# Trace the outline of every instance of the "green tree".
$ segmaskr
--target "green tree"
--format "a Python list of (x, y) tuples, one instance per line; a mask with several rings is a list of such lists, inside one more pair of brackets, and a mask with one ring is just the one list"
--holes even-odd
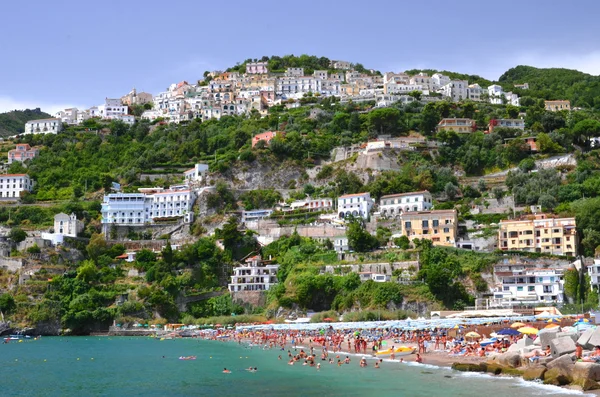
[(597, 249), (600, 245), (600, 231), (595, 230), (591, 228), (586, 228), (583, 233), (584, 237), (581, 241), (581, 244), (584, 249), (584, 255), (590, 257), (594, 257)]
[(95, 263), (93, 264), (98, 264), (98, 258), (102, 255), (108, 251), (108, 245), (102, 234), (93, 234), (86, 248), (89, 258)]
[(18, 227), (13, 227), (9, 233), (9, 238), (14, 242), (18, 244), (19, 243), (23, 241), (27, 238), (27, 233), (20, 228)]
[(586, 147), (589, 147), (589, 142), (590, 138), (600, 135), (600, 122), (596, 120), (588, 119), (579, 122), (575, 125), (573, 129), (573, 133), (576, 139)]
[(8, 293), (3, 293), (0, 297), (0, 311), (4, 314), (9, 314), (13, 313), (16, 309), (16, 304), (14, 299), (12, 295)]
[(347, 230), (346, 234), (348, 238), (348, 242), (350, 247), (357, 252), (366, 252), (372, 250), (378, 246), (378, 242), (377, 238), (376, 238), (366, 231), (361, 220), (357, 219), (350, 218), (350, 219), (347, 225)]
[(459, 191), (458, 187), (451, 182), (449, 182), (445, 185), (444, 190), (444, 192), (448, 199), (453, 200), (455, 199), (459, 192)]
[(77, 278), (87, 284), (91, 283), (97, 280), (98, 276), (97, 269), (95, 265), (92, 261), (84, 261), (81, 266), (77, 270)]

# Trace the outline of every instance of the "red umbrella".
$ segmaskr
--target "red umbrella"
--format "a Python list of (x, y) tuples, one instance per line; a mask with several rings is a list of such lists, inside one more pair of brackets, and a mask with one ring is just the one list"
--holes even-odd
[(324, 318), (323, 321), (329, 322), (334, 321), (333, 319), (329, 318)]

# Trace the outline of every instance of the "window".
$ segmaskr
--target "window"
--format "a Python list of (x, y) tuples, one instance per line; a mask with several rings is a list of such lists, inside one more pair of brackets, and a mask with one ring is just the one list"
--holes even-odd
[(450, 229), (449, 228), (445, 228), (443, 229), (444, 233), (449, 233), (450, 231)]
[(422, 227), (424, 228), (428, 228), (429, 224), (428, 220), (423, 220), (422, 223)]
[(530, 292), (534, 292), (535, 290), (535, 286), (528, 286), (528, 291)]
[(509, 291), (509, 286), (504, 286), (503, 289), (503, 291)]
[(517, 289), (518, 292), (522, 292), (523, 291), (523, 287), (522, 286), (518, 286)]
[(435, 219), (437, 220), (433, 220), (432, 222), (432, 226), (434, 227), (438, 227), (439, 225), (439, 220)]
[(405, 223), (405, 229), (410, 229), (411, 227), (411, 223), (412, 222), (408, 221), (406, 222)]

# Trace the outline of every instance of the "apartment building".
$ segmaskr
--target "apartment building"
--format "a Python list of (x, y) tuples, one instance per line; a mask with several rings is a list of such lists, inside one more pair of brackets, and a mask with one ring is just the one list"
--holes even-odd
[(20, 198), (21, 192), (28, 191), (29, 193), (33, 189), (34, 183), (27, 174), (5, 174), (0, 176), (0, 199), (5, 198)]
[(268, 72), (268, 62), (252, 62), (246, 64), (246, 73), (249, 74), (267, 74)]
[(558, 255), (573, 256), (577, 253), (578, 240), (576, 230), (576, 223), (575, 218), (558, 218), (548, 214), (535, 214), (535, 215), (514, 220), (502, 220), (499, 225), (498, 240), (498, 247), (502, 250), (511, 250), (544, 253)]
[(119, 226), (142, 226), (153, 223), (160, 219), (175, 218), (182, 218), (184, 222), (189, 223), (193, 221), (192, 207), (196, 197), (194, 192), (190, 190), (185, 186), (174, 186), (169, 189), (157, 188), (140, 189), (141, 193), (113, 193), (104, 196), (101, 210), (103, 230), (106, 236), (112, 224)]
[(417, 192), (412, 192), (389, 195), (381, 196), (379, 204), (379, 211), (382, 216), (387, 217), (396, 217), (406, 212), (425, 211), (431, 209), (433, 205), (432, 202), (432, 195), (427, 191), (421, 191)]
[(49, 119), (45, 119), (33, 120), (26, 122), (24, 130), (24, 134), (36, 134), (40, 133), (45, 134), (50, 134), (48, 133), (56, 134), (63, 130), (63, 125), (61, 120), (57, 118), (51, 118)]
[(366, 193), (351, 194), (340, 196), (338, 199), (338, 212), (339, 218), (343, 218), (351, 216), (356, 217), (360, 217), (367, 220), (373, 206), (373, 201), (370, 196), (370, 193)]
[(466, 118), (443, 118), (438, 124), (437, 128), (437, 132), (446, 131), (452, 131), (456, 133), (471, 133), (476, 131), (476, 125), (474, 120)]
[(333, 209), (333, 200), (330, 198), (325, 198), (311, 199), (310, 198), (303, 200), (296, 200), (290, 204), (290, 209), (293, 210), (321, 211), (327, 211)]
[(443, 96), (449, 98), (453, 102), (459, 102), (468, 99), (468, 81), (464, 80), (453, 80), (438, 89), (438, 90)]
[(231, 277), (231, 281), (228, 285), (229, 292), (248, 291), (265, 291), (269, 289), (278, 282), (277, 273), (279, 265), (274, 264), (269, 260), (263, 260), (259, 254), (246, 259), (243, 264), (233, 269), (233, 274)]
[(17, 144), (15, 149), (10, 150), (8, 153), (8, 165), (15, 161), (22, 162), (35, 158), (39, 153), (39, 148), (35, 147), (31, 148), (29, 144)]
[(491, 119), (489, 123), (489, 133), (493, 133), (494, 128), (507, 128), (518, 129), (524, 132), (525, 126), (525, 121), (522, 119)]
[(520, 270), (504, 271), (499, 271), (494, 268), (494, 275), (496, 286), (493, 292), (494, 300), (501, 305), (506, 306), (514, 304), (536, 304), (540, 303), (551, 304), (562, 304), (564, 301), (564, 269), (556, 268), (525, 268)]
[(246, 210), (242, 211), (242, 214), (241, 223), (244, 224), (248, 222), (258, 221), (270, 217), (273, 212), (273, 210), (269, 209), (259, 209), (255, 210)]
[(458, 218), (456, 209), (450, 210), (436, 210), (428, 211), (406, 212), (402, 213), (400, 217), (401, 223), (401, 235), (408, 237), (411, 241), (414, 239), (424, 239), (431, 240), (434, 245), (454, 247), (457, 239), (458, 231)]
[(571, 109), (570, 100), (546, 100), (547, 101), (544, 101), (546, 111), (550, 111), (572, 110)]

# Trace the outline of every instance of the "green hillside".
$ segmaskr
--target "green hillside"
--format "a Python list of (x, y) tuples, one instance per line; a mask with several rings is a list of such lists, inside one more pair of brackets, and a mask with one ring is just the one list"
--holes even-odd
[(0, 113), (0, 137), (5, 137), (15, 135), (24, 132), (24, 125), (27, 121), (52, 117), (50, 115), (41, 111), (39, 107), (35, 109), (15, 110), (4, 113)]
[(538, 68), (520, 65), (506, 71), (499, 79), (500, 83), (507, 89), (512, 89), (511, 85), (516, 84), (529, 83), (529, 90), (512, 90), (520, 95), (546, 99), (567, 99), (571, 101), (572, 106), (600, 108), (600, 76), (594, 76), (575, 70), (560, 68)]

